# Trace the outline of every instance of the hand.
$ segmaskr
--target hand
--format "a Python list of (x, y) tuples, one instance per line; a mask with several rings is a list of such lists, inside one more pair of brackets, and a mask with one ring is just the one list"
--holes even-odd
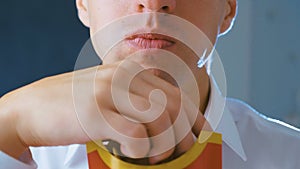
[[(181, 126), (169, 127), (175, 120), (178, 113), (177, 106), (180, 101), (179, 97), (180, 93), (178, 88), (155, 76), (152, 73), (145, 71), (136, 76), (129, 90), (130, 97), (133, 105), (142, 109), (148, 108), (149, 104), (148, 97), (149, 91), (156, 89), (160, 89), (164, 92), (168, 99), (168, 105), (159, 118), (151, 122), (141, 124), (128, 119), (129, 117), (138, 121), (143, 121), (142, 117), (138, 114), (134, 114), (126, 108), (117, 110), (112, 98), (111, 88), (112, 84), (112, 78), (116, 69), (119, 68), (119, 63), (114, 64), (90, 68), (43, 79), (5, 95), (1, 100), (0, 105), (0, 118), (1, 124), (6, 124), (7, 128), (2, 127), (0, 133), (0, 149), (16, 158), (30, 146), (46, 146), (67, 145), (77, 143), (84, 143), (93, 139), (98, 139), (103, 140), (108, 139), (115, 140), (121, 144), (121, 151), (127, 156), (134, 158), (144, 157), (148, 154), (154, 154), (155, 156), (150, 158), (150, 163), (155, 163), (167, 158), (174, 153), (176, 140), (182, 133)], [(183, 140), (177, 145), (176, 150), (179, 154), (190, 148), (193, 143), (193, 133), (189, 131)], [(170, 127), (169, 133), (158, 139), (152, 139), (150, 144), (148, 137), (155, 136)], [(130, 76), (131, 63), (126, 67), (122, 67), (124, 78)], [(174, 147), (161, 154), (156, 154), (161, 149), (170, 144)], [(181, 125), (186, 124), (183, 128), (190, 127), (188, 117), (183, 117)], [(72, 87), (79, 86), (81, 90), (75, 91), (75, 96)], [(96, 90), (90, 90), (94, 81), (95, 77)], [(198, 116), (196, 124), (201, 124), (202, 117)], [(78, 103), (78, 98), (81, 104), (75, 104), (76, 110), (73, 103)], [(75, 72), (77, 78), (72, 80)], [(103, 116), (99, 116), (99, 112), (99, 108)], [(144, 139), (129, 139), (131, 138), (146, 138)], [(83, 130), (81, 123), (85, 126)], [(120, 133), (128, 137), (121, 136)]]

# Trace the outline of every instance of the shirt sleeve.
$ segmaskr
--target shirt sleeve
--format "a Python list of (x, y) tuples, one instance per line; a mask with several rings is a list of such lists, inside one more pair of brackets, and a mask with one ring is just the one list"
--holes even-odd
[(37, 167), (36, 163), (33, 160), (31, 156), (31, 152), (29, 151), (26, 152), (21, 155), (20, 160), (18, 160), (8, 155), (1, 151), (0, 152), (0, 169), (36, 169)]

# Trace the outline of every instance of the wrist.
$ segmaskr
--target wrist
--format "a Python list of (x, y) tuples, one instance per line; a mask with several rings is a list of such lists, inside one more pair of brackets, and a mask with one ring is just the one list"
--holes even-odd
[(14, 104), (8, 99), (10, 98), (10, 94), (8, 94), (0, 98), (0, 125), (1, 123), (0, 132), (0, 150), (9, 155), (17, 159), (22, 155), (24, 151), (28, 149), (28, 146), (23, 143), (21, 138), (20, 138), (16, 129), (16, 127), (18, 123), (18, 112), (13, 111), (13, 106), (9, 106)]

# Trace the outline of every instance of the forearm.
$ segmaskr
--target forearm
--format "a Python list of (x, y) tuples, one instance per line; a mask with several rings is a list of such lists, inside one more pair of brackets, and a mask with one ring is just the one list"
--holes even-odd
[(1, 98), (0, 99), (0, 125), (1, 123), (0, 132), (0, 150), (9, 155), (17, 159), (18, 159), (23, 152), (28, 148), (22, 141), (19, 137), (16, 127), (18, 122), (18, 113), (13, 111), (12, 106), (10, 105), (14, 104), (10, 102), (9, 99), (10, 96), (6, 95)]

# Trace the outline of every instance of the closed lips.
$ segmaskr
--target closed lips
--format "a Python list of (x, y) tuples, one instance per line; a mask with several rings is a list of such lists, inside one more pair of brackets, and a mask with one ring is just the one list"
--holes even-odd
[(147, 33), (149, 34), (142, 34), (134, 35), (126, 39), (128, 43), (132, 46), (136, 48), (142, 49), (157, 48), (161, 49), (170, 47), (175, 44), (175, 42), (166, 36), (155, 34)]

